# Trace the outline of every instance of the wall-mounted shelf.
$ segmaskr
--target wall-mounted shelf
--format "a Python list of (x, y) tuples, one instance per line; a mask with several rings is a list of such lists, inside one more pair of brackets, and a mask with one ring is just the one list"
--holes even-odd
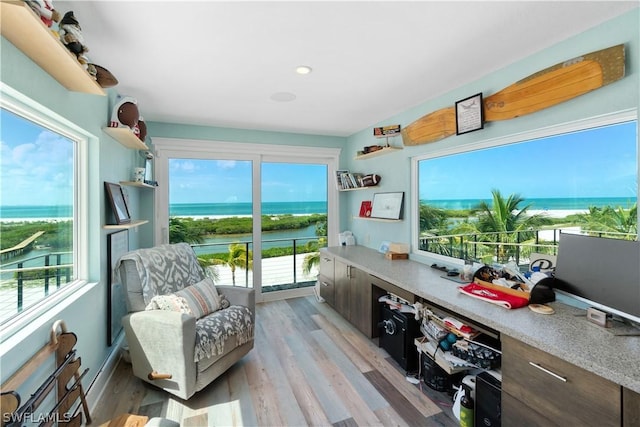
[(124, 146), (128, 148), (140, 150), (148, 150), (148, 146), (142, 141), (128, 128), (103, 127), (103, 131), (109, 135)]
[(373, 152), (361, 155), (356, 156), (354, 160), (361, 160), (379, 156), (382, 155), (388, 154), (395, 151), (402, 150), (402, 148), (392, 147), (385, 147), (381, 149)]
[(150, 185), (142, 182), (134, 181), (120, 181), (119, 184), (125, 186), (139, 187), (142, 188), (155, 189), (156, 187), (157, 186)]
[(138, 227), (149, 222), (148, 220), (133, 220), (129, 223), (123, 224), (119, 224), (105, 225), (104, 224), (103, 229), (129, 229)]
[(68, 90), (72, 91), (104, 96), (106, 95), (105, 91), (86, 71), (76, 58), (42, 22), (24, 1), (6, 1), (2, 0), (0, 4), (0, 34), (14, 45)]
[(389, 219), (379, 218), (369, 217), (353, 216), (353, 219), (357, 219), (373, 221), (384, 222), (401, 222), (404, 220), (402, 219)]

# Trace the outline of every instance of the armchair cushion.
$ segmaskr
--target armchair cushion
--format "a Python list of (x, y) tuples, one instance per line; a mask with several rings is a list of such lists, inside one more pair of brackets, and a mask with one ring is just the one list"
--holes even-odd
[(179, 312), (193, 316), (193, 313), (186, 299), (182, 297), (172, 294), (167, 295), (160, 295), (153, 297), (151, 301), (145, 308), (145, 310), (163, 310)]
[(219, 294), (211, 278), (206, 278), (199, 282), (174, 293), (175, 296), (184, 298), (194, 316), (199, 319), (209, 314), (229, 306), (228, 302), (224, 296)]
[(239, 346), (248, 342), (253, 339), (254, 335), (253, 324), (253, 312), (246, 306), (233, 305), (226, 309), (219, 310), (196, 321), (196, 333), (194, 361), (197, 362), (203, 359), (217, 356), (223, 354), (225, 344), (231, 337), (236, 336), (236, 341), (235, 345)]

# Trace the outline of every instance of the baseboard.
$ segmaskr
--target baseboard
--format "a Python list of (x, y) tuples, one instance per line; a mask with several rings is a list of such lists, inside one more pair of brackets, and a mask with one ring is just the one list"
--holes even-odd
[(274, 291), (262, 294), (261, 302), (267, 302), (280, 300), (299, 297), (307, 296), (315, 294), (313, 293), (314, 286), (308, 286), (307, 287), (278, 291)]
[(122, 355), (122, 348), (124, 345), (124, 334), (123, 330), (113, 343), (111, 352), (110, 352), (93, 381), (89, 386), (86, 393), (87, 403), (88, 404), (90, 413), (93, 413), (103, 394), (109, 381), (115, 370)]

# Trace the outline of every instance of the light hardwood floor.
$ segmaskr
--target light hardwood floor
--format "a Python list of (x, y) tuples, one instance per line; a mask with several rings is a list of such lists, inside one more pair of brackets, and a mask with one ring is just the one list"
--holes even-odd
[(92, 416), (96, 426), (123, 413), (164, 417), (179, 422), (184, 427), (223, 426), (458, 426), (451, 412), (452, 400), (447, 394), (436, 392), (422, 383), (415, 385), (407, 381), (404, 370), (375, 342), (364, 336), (326, 304), (318, 303), (313, 296), (259, 304), (256, 308), (256, 335), (254, 349), (218, 379), (187, 401), (180, 400), (132, 376), (130, 365), (120, 362)]

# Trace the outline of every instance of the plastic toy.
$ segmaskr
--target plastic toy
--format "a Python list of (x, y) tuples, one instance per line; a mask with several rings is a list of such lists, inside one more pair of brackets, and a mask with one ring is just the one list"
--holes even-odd
[(60, 13), (54, 9), (51, 1), (45, 0), (24, 0), (30, 8), (40, 16), (40, 18), (45, 25), (51, 29), (53, 22), (59, 22), (61, 18)]

